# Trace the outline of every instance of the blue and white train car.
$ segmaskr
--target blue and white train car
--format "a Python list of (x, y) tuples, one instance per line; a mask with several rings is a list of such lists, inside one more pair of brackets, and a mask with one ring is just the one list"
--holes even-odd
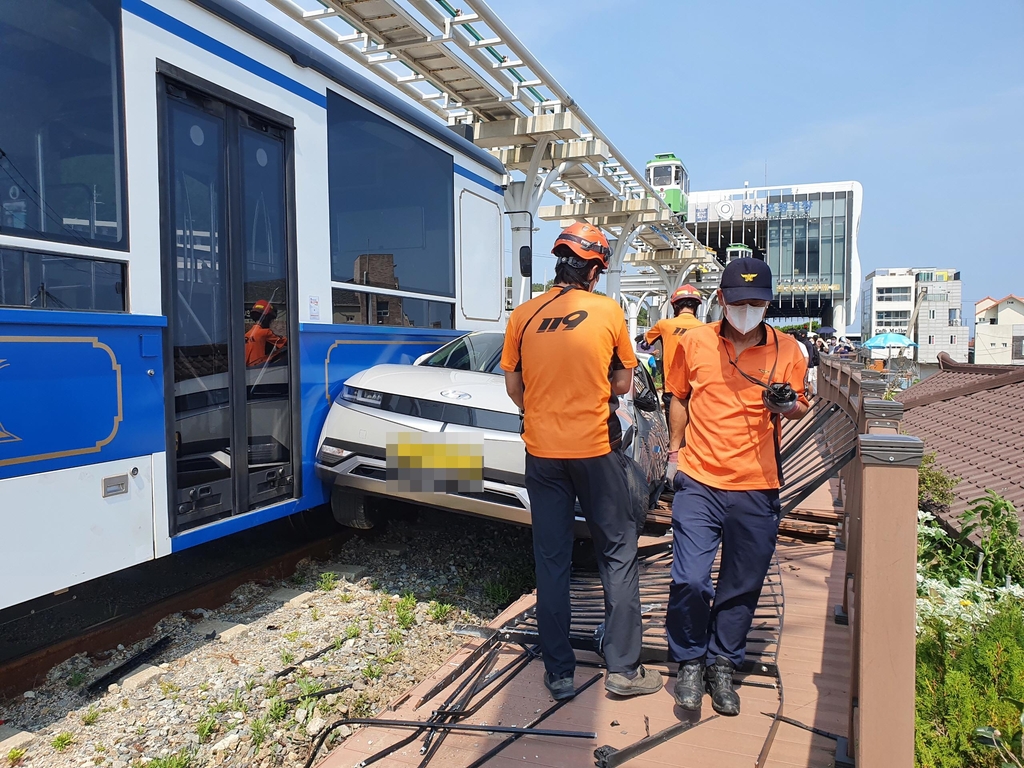
[(0, 390), (0, 609), (326, 502), (325, 488), (313, 473), (315, 444), (330, 403), (349, 374), (377, 363), (410, 361), (466, 330), (503, 326), (502, 167), (492, 156), (237, 0), (34, 0), (0, 3)]

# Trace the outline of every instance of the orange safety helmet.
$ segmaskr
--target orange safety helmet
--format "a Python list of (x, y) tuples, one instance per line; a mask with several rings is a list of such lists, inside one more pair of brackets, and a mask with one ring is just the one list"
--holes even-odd
[(260, 299), (255, 302), (250, 313), (250, 319), (254, 322), (259, 322), (265, 318), (271, 322), (276, 316), (276, 311), (272, 304), (268, 301)]
[(552, 249), (553, 255), (561, 244), (567, 247), (582, 261), (599, 260), (604, 270), (609, 268), (611, 253), (607, 238), (600, 229), (588, 223), (582, 222), (577, 222), (564, 229), (556, 239)]
[(703, 301), (702, 296), (698, 289), (691, 285), (687, 284), (675, 290), (671, 296), (670, 303), (673, 304), (687, 300), (694, 301), (699, 305)]

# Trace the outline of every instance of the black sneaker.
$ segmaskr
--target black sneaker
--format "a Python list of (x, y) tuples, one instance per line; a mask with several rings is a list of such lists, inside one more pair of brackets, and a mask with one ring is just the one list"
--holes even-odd
[(574, 686), (574, 679), (572, 675), (556, 679), (546, 672), (544, 678), (544, 683), (553, 698), (557, 701), (567, 700), (575, 697), (576, 693)]
[(706, 666), (705, 675), (706, 689), (711, 694), (713, 709), (720, 714), (732, 716), (738, 715), (740, 711), (740, 699), (733, 686), (733, 675), (734, 667), (730, 661), (722, 656), (717, 656), (715, 664)]
[(703, 678), (704, 666), (702, 658), (681, 663), (679, 667), (673, 693), (676, 702), (681, 708), (691, 711), (700, 711), (704, 692)]

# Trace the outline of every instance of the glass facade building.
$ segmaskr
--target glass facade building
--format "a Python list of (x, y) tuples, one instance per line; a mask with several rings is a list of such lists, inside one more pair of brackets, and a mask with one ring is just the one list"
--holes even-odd
[(767, 261), (772, 269), (775, 285), (775, 298), (769, 314), (776, 317), (815, 317), (843, 332), (856, 311), (861, 273), (856, 238), (860, 218), (862, 187), (857, 181), (774, 187), (746, 188), (691, 193), (689, 228), (700, 242), (715, 252), (724, 264), (727, 246), (743, 244), (753, 249), (754, 256)]

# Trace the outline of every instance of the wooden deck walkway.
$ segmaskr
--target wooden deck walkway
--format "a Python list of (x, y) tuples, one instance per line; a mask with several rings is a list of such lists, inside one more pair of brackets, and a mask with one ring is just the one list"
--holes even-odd
[[(840, 601), (845, 572), (845, 552), (835, 550), (833, 544), (781, 541), (777, 550), (785, 602), (785, 614), (778, 660), (784, 699), (783, 715), (811, 726), (845, 736), (849, 677), (849, 628), (833, 624), (831, 607)], [(604, 691), (603, 677), (540, 724), (539, 728), (597, 732), (596, 740), (525, 736), (485, 763), (494, 768), (528, 765), (555, 768), (582, 768), (595, 765), (594, 749), (606, 744), (619, 749), (683, 720), (696, 720), (675, 705), (670, 692), (675, 677), (669, 677), (667, 688), (654, 695), (623, 700)], [(743, 703), (739, 717), (711, 719), (628, 762), (629, 768), (749, 768), (759, 763), (772, 723), (780, 701), (774, 676), (746, 676), (738, 687)], [(543, 667), (539, 660), (530, 663), (464, 723), (524, 726), (553, 704), (542, 683)], [(834, 764), (835, 741), (781, 722), (761, 765), (779, 768), (826, 768)], [(379, 718), (423, 720), (450, 695), (451, 687), (417, 708), (420, 699), (484, 641), (475, 638)], [(318, 764), (327, 768), (352, 768), (373, 754), (407, 736), (411, 732), (372, 727), (358, 730)], [(431, 766), (463, 768), (506, 738), (497, 733), (450, 734), (430, 762)], [(375, 765), (390, 767), (420, 765), (422, 736)], [(583, 664), (600, 660), (582, 651), (576, 675), (577, 688), (603, 671)], [(497, 629), (532, 605), (533, 595), (520, 599), (491, 625)], [(806, 501), (807, 509), (833, 510), (827, 486)], [(510, 644), (501, 646), (493, 669), (514, 661), (522, 649)], [(715, 715), (707, 695), (699, 719)], [(647, 665), (674, 675), (675, 664)]]

